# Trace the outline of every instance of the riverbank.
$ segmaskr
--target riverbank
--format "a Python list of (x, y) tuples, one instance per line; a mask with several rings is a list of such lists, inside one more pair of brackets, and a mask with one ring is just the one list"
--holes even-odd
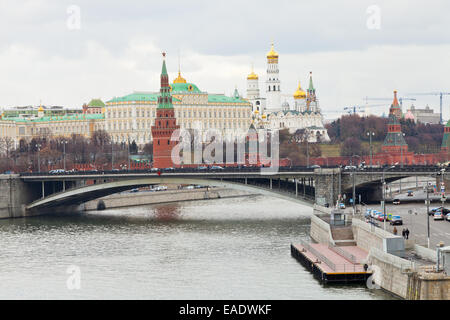
[[(438, 271), (436, 268), (437, 255), (436, 250), (426, 248), (387, 231), (369, 224), (358, 217), (353, 217), (347, 214), (345, 225), (333, 225), (330, 221), (331, 209), (315, 205), (311, 221), (310, 236), (316, 243), (306, 244), (299, 250), (297, 255), (311, 254), (314, 266), (321, 266), (322, 264), (330, 269), (329, 274), (335, 274), (339, 266), (334, 262), (338, 257), (342, 261), (356, 265), (367, 265), (367, 273), (371, 274), (373, 282), (367, 285), (371, 288), (381, 288), (399, 298), (410, 300), (450, 300), (450, 275), (443, 271), (442, 256)], [(357, 257), (353, 252), (364, 253)], [(317, 253), (321, 247), (326, 248)], [(307, 250), (307, 246), (314, 247)], [(348, 250), (354, 254), (349, 255)]]
[(209, 200), (214, 199), (229, 198), (244, 197), (256, 195), (257, 194), (243, 191), (226, 188), (202, 188), (198, 189), (171, 189), (163, 191), (151, 192), (147, 191), (133, 192), (128, 192), (111, 195), (87, 202), (83, 206), (84, 211), (98, 210), (99, 204), (104, 203), (104, 209), (147, 205), (188, 201)]

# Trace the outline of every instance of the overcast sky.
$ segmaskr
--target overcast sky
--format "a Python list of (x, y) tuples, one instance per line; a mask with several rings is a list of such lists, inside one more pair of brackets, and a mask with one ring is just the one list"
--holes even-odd
[[(84, 1), (44, 0), (0, 0), (0, 106), (38, 105), (41, 100), (44, 105), (63, 105), (69, 107), (79, 107), (94, 97), (106, 100), (135, 91), (159, 91), (159, 75), (161, 68), (161, 51), (167, 51), (167, 64), (171, 80), (177, 75), (179, 52), (182, 75), (206, 92), (231, 94), (235, 87), (245, 96), (246, 77), (253, 63), (260, 80), (260, 89), (264, 88), (267, 52), (273, 39), (279, 56), (281, 88), (289, 102), (299, 80), (306, 88), (309, 70), (313, 72), (313, 79), (325, 118), (337, 116), (334, 112), (350, 105), (364, 105), (363, 96), (392, 98), (392, 90), (398, 90), (401, 96), (411, 93), (443, 91), (450, 92), (450, 1), (391, 1), (293, 1), (274, 0), (216, 1), (140, 1), (88, 0)], [(439, 110), (439, 96), (417, 96), (416, 106), (428, 105)], [(450, 118), (450, 95), (444, 98), (444, 118)], [(386, 107), (375, 107), (378, 113), (387, 112), (390, 101), (386, 101)], [(409, 100), (404, 106), (411, 106)]]

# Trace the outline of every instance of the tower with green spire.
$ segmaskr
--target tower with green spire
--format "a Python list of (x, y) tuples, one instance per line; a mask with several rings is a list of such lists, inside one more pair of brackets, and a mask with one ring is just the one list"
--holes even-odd
[(307, 94), (306, 105), (307, 111), (312, 112), (319, 112), (317, 102), (315, 89), (313, 83), (312, 76), (312, 72), (310, 72), (309, 85), (308, 89), (307, 90)]
[[(163, 58), (163, 62), (160, 80), (161, 85), (160, 88), (160, 93), (158, 97), (158, 106), (157, 106), (155, 122), (151, 129), (153, 140), (153, 167), (160, 168), (164, 168), (175, 167), (171, 157), (172, 148), (176, 145), (176, 141), (171, 141), (171, 137), (175, 131), (181, 127), (176, 124), (175, 112), (173, 107), (168, 76), (165, 60)], [(162, 54), (165, 59), (165, 53)]]

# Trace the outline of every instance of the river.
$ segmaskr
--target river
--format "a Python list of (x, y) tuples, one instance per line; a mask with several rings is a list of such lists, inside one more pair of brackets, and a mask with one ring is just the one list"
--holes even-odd
[[(364, 285), (340, 286), (323, 286), (300, 264), (290, 256), (290, 243), (309, 238), (309, 213), (311, 208), (271, 197), (253, 196), (241, 198), (198, 201), (94, 211), (81, 215), (50, 216), (8, 220), (0, 220), (1, 245), (0, 250), (0, 299), (353, 299), (393, 299), (390, 295), (380, 290), (369, 290)], [(74, 276), (80, 280), (73, 283)]]

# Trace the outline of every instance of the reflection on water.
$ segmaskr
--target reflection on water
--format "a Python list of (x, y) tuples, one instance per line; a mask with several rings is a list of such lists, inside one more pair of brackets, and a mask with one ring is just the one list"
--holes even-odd
[[(226, 199), (114, 209), (60, 217), (40, 217), (0, 221), (0, 232), (2, 243), (0, 250), (0, 298), (7, 299), (31, 298), (74, 299), (275, 299), (385, 299), (391, 297), (378, 290), (371, 291), (362, 286), (321, 286), (290, 254), (289, 243), (308, 238), (310, 208), (275, 198), (258, 196), (246, 198)], [(81, 269), (81, 289), (69, 290), (66, 283), (69, 276), (66, 269), (73, 264)]]

